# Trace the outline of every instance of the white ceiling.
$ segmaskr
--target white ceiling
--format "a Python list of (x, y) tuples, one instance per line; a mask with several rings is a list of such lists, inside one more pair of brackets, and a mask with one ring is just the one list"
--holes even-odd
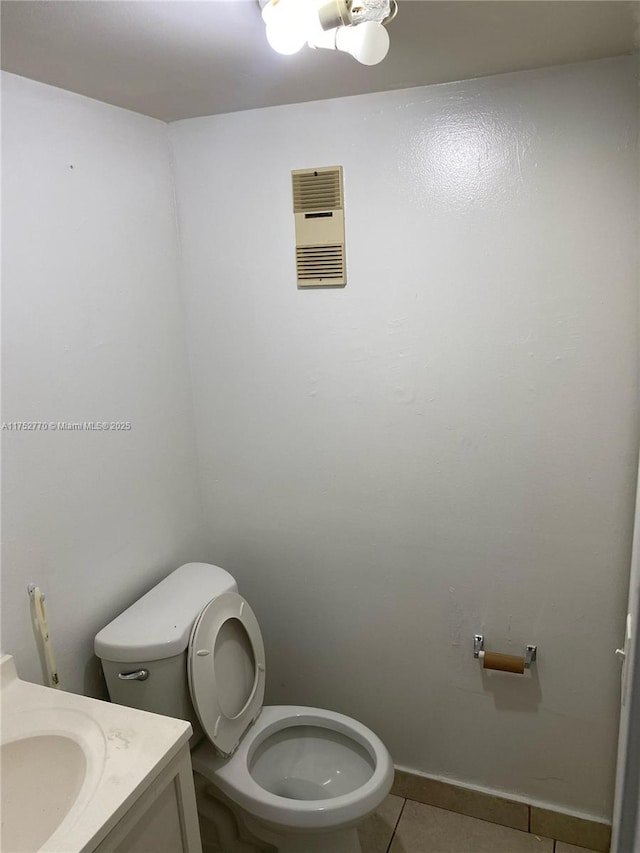
[(640, 3), (590, 0), (509, 0), (505, 2), (454, 0), (399, 0), (399, 14), (390, 26), (391, 48), (388, 56), (378, 67), (363, 67), (347, 55), (306, 49), (289, 58), (275, 54), (266, 44), (258, 0), (6, 0), (2, 4), (2, 69), (168, 121), (218, 113), (422, 85), (629, 53), (634, 47)]

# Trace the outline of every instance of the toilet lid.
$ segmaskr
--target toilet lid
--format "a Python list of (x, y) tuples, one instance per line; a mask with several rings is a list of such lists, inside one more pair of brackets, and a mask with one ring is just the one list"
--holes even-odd
[(221, 754), (228, 756), (234, 752), (247, 728), (259, 715), (263, 703), (265, 682), (265, 662), (264, 645), (257, 618), (248, 603), (237, 593), (229, 592), (216, 597), (204, 607), (195, 621), (189, 645), (188, 672), (191, 697), (200, 722), (207, 736)]

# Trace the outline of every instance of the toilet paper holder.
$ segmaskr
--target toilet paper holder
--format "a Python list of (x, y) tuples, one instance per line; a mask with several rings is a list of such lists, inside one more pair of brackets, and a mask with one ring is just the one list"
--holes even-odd
[[(525, 648), (524, 654), (520, 660), (521, 666), (525, 669), (530, 669), (532, 664), (537, 660), (537, 646), (528, 644)], [(485, 655), (484, 635), (480, 634), (474, 634), (473, 646), (474, 658), (479, 659), (484, 659)], [(494, 657), (515, 660), (514, 656), (501, 655), (491, 655)], [(484, 660), (484, 668), (496, 668), (503, 669), (503, 666), (496, 666), (488, 665), (487, 660)], [(504, 666), (505, 671), (521, 672), (519, 668), (511, 669), (513, 668)]]

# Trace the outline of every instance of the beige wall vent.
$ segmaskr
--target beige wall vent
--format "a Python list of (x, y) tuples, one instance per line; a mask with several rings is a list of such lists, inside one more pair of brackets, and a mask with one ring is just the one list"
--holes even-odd
[(342, 166), (312, 168), (292, 171), (293, 205), (295, 220), (297, 283), (299, 287), (340, 287), (346, 285), (346, 266)]

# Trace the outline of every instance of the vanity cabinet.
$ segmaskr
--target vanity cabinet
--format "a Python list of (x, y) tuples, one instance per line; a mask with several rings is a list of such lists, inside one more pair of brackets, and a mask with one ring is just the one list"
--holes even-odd
[(94, 853), (202, 853), (189, 748), (185, 745), (153, 782), (134, 801), (125, 815), (94, 850)]

